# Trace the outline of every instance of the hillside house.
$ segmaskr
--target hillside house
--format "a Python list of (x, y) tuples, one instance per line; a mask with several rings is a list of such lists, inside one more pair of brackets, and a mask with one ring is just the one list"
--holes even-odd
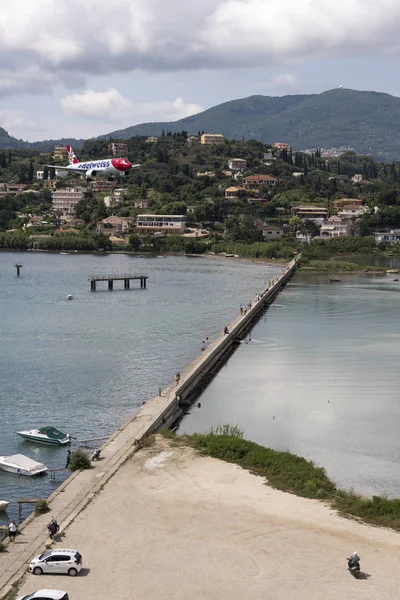
[(392, 244), (396, 244), (400, 243), (400, 229), (395, 229), (393, 230), (384, 232), (380, 232), (374, 233), (375, 239), (376, 244), (383, 243)]
[(186, 228), (186, 215), (165, 215), (143, 214), (141, 215), (137, 215), (136, 220), (136, 228), (138, 232), (168, 233), (173, 233), (180, 234), (184, 232)]
[(149, 207), (149, 200), (145, 199), (141, 199), (134, 202), (134, 204), (135, 208), (146, 209)]
[(350, 236), (352, 232), (352, 227), (348, 220), (343, 220), (337, 216), (331, 216), (321, 225), (320, 236), (329, 238)]
[(219, 144), (224, 143), (225, 139), (223, 135), (221, 134), (206, 134), (208, 133), (201, 135), (200, 141), (202, 145), (208, 145)]
[(234, 186), (232, 186), (225, 189), (225, 199), (237, 199), (238, 197), (238, 192), (242, 190), (243, 190), (243, 188)]
[(273, 145), (277, 150), (281, 151), (286, 150), (290, 150), (291, 145), (287, 143), (277, 142)]
[(278, 183), (278, 179), (269, 175), (253, 175), (243, 178), (242, 184), (245, 189), (249, 189), (258, 188), (259, 186), (274, 187)]
[(291, 207), (293, 214), (304, 220), (307, 219), (321, 222), (328, 217), (328, 211), (326, 207), (317, 206), (313, 205), (299, 205)]
[(96, 228), (97, 233), (113, 234), (123, 234), (127, 232), (130, 224), (134, 222), (134, 219), (127, 217), (110, 216), (104, 219), (97, 223)]
[(236, 172), (237, 171), (245, 171), (247, 168), (247, 160), (239, 158), (233, 158), (229, 160), (228, 164), (228, 168), (232, 171)]
[(128, 145), (124, 143), (111, 143), (109, 146), (109, 150), (113, 156), (120, 156), (120, 157), (128, 153)]
[(156, 143), (158, 138), (155, 136), (150, 136), (146, 139), (146, 143)]
[(74, 214), (76, 205), (82, 200), (84, 199), (86, 191), (84, 187), (72, 187), (68, 188), (64, 188), (57, 190), (53, 191), (52, 196), (52, 210), (64, 215), (70, 215)]
[(284, 232), (283, 228), (279, 226), (275, 225), (264, 225), (262, 229), (262, 233), (264, 238), (268, 240), (274, 240), (279, 239), (283, 236)]
[(353, 183), (359, 183), (363, 181), (363, 177), (362, 174), (356, 174), (350, 178)]
[(361, 206), (362, 204), (362, 199), (360, 198), (339, 198), (341, 199), (334, 200), (333, 203), (334, 208), (338, 209), (343, 207), (347, 205)]
[(371, 212), (368, 206), (348, 204), (342, 207), (338, 212), (338, 216), (344, 219), (348, 219), (357, 218), (365, 214)]
[(115, 189), (117, 185), (117, 181), (97, 180), (90, 182), (90, 185), (93, 192), (110, 191), (114, 190)]

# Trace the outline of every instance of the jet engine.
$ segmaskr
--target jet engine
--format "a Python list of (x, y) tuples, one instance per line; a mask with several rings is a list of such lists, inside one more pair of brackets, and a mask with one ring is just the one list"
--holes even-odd
[(97, 175), (97, 171), (93, 170), (90, 170), (86, 171), (86, 177), (87, 181), (89, 181)]

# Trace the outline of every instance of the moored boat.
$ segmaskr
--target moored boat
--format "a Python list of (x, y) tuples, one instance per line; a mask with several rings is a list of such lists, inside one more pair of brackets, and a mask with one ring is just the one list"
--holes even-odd
[(30, 441), (44, 444), (51, 445), (63, 446), (69, 444), (71, 440), (71, 436), (62, 432), (51, 426), (47, 426), (39, 429), (35, 429), (22, 431), (17, 432), (18, 435), (26, 440)]
[(47, 472), (47, 467), (43, 464), (35, 461), (21, 454), (16, 454), (9, 456), (0, 456), (0, 469), (15, 474), (29, 476), (35, 476)]
[(6, 511), (9, 504), (9, 502), (7, 501), (0, 500), (0, 512), (2, 511)]

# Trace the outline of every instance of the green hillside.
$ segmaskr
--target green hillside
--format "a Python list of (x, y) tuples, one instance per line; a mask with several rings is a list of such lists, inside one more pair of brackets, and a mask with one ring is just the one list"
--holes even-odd
[(255, 139), (265, 142), (286, 141), (296, 149), (345, 146), (353, 148), (357, 152), (363, 154), (369, 153), (384, 160), (400, 159), (400, 98), (377, 92), (356, 91), (347, 89), (335, 89), (319, 94), (276, 97), (253, 96), (224, 103), (196, 115), (173, 122), (147, 123), (112, 132), (100, 137), (104, 139), (109, 137), (126, 139), (136, 135), (161, 135), (162, 130), (174, 132), (186, 130), (190, 133), (201, 131), (221, 133), (231, 139)]
[[(280, 97), (252, 96), (223, 103), (198, 114), (173, 122), (145, 123), (119, 130), (99, 136), (98, 140), (119, 139), (128, 139), (134, 136), (161, 135), (163, 131), (172, 133), (184, 130), (191, 134), (196, 134), (200, 131), (220, 133), (231, 139), (254, 139), (267, 143), (281, 141), (289, 143), (297, 150), (346, 146), (361, 154), (370, 154), (381, 160), (400, 160), (400, 98), (378, 92), (358, 91), (346, 89), (334, 89), (320, 94), (304, 95), (291, 95)], [(0, 149), (13, 148), (17, 149), (50, 150), (57, 144), (71, 144), (78, 148), (82, 147), (83, 140), (67, 139), (29, 143), (12, 137), (0, 126)]]

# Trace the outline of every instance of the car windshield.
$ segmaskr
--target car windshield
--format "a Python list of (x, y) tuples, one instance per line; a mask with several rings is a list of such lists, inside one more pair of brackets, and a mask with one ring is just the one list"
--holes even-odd
[(47, 558), (52, 555), (52, 552), (48, 552), (43, 554), (38, 557), (39, 560), (43, 560)]
[(79, 562), (81, 562), (82, 558), (81, 554), (78, 552), (76, 552), (74, 558), (75, 556), (75, 559)]

